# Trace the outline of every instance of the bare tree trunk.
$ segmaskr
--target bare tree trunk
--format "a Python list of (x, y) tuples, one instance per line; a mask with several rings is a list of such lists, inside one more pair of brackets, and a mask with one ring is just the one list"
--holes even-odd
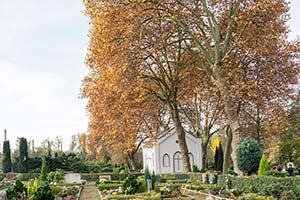
[(202, 154), (202, 159), (201, 157), (202, 163), (202, 169), (205, 169), (206, 167), (207, 149), (209, 140), (210, 139), (205, 137), (205, 140), (203, 136), (202, 146), (201, 144)]
[(227, 117), (230, 127), (232, 135), (232, 140), (231, 144), (232, 150), (231, 156), (233, 163), (234, 167), (234, 171), (239, 175), (242, 175), (242, 173), (239, 169), (237, 163), (237, 158), (236, 151), (240, 142), (240, 127), (238, 109), (237, 110), (238, 105), (235, 104), (232, 98), (229, 93), (228, 84), (227, 86), (226, 81), (223, 76), (223, 75), (218, 66), (216, 66), (215, 68), (214, 66), (215, 74), (217, 74), (215, 82), (216, 86), (219, 87), (220, 93), (224, 102), (225, 114), (226, 112)]
[(134, 171), (136, 170), (136, 164), (135, 160), (134, 155), (129, 155), (128, 158), (128, 160), (131, 170)]
[(225, 140), (224, 154), (223, 167), (223, 174), (225, 174), (229, 171), (228, 170), (230, 163), (231, 146), (232, 140), (232, 135), (230, 129), (229, 125), (228, 127), (227, 125), (226, 130), (224, 130)]
[(184, 172), (191, 172), (191, 167), (189, 159), (189, 153), (186, 141), (186, 134), (184, 129), (182, 125), (180, 120), (179, 113), (178, 109), (176, 105), (172, 105), (174, 106), (169, 106), (169, 110), (172, 118), (172, 120), (175, 126), (176, 132), (178, 139), (179, 147), (182, 155), (183, 169)]

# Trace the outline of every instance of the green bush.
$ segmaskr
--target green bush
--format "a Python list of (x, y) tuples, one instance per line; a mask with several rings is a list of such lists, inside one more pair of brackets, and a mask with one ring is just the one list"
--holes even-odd
[(144, 172), (144, 180), (147, 181), (147, 179), (150, 179), (150, 172), (148, 166), (146, 166)]
[(122, 186), (123, 190), (125, 194), (133, 194), (137, 193), (137, 192), (142, 184), (142, 183), (137, 181), (137, 176), (132, 174), (130, 174), (126, 179), (124, 184)]
[(16, 183), (11, 186), (6, 190), (7, 194), (7, 198), (10, 199), (23, 199), (24, 197), (24, 192), (26, 197), (27, 192), (27, 188), (24, 185), (20, 180), (17, 180)]
[(237, 155), (237, 161), (239, 169), (243, 172), (248, 175), (250, 175), (257, 172), (262, 154), (261, 150), (257, 141), (249, 137), (248, 137), (244, 139), (244, 140), (239, 146), (236, 153)]
[(127, 199), (127, 200), (131, 199), (148, 200), (160, 200), (161, 198), (161, 197), (160, 193), (156, 193), (152, 191), (151, 192), (143, 193), (137, 193), (134, 195), (116, 195), (106, 196), (105, 198), (108, 200), (122, 200)]
[(39, 178), (40, 174), (38, 173), (22, 173), (22, 176), (21, 181), (25, 181), (34, 180), (35, 178)]
[(259, 196), (259, 195), (251, 193), (248, 194), (240, 198), (240, 200), (277, 200), (273, 197)]
[[(298, 199), (300, 199), (300, 178), (298, 177), (280, 177), (262, 176), (244, 177), (240, 177), (228, 176), (228, 177), (230, 181), (231, 188), (242, 190), (246, 193), (255, 193), (259, 195), (266, 196), (272, 196), (280, 199), (283, 191), (293, 191), (297, 198)], [(224, 175), (219, 175), (218, 178), (218, 185), (222, 187), (223, 189), (226, 186), (225, 181), (226, 176)]]
[(98, 189), (98, 190), (102, 191), (103, 190), (118, 189), (120, 187), (122, 187), (122, 184), (116, 183), (110, 183), (106, 184), (101, 184), (97, 185)]
[[(87, 181), (95, 181), (99, 180), (99, 176), (104, 176), (108, 175), (112, 177), (110, 178), (113, 180), (125, 180), (129, 174), (127, 172), (127, 174), (111, 173), (81, 173), (81, 178)], [(143, 174), (141, 173), (133, 173), (138, 176)]]
[(38, 187), (38, 188), (36, 192), (33, 194), (32, 199), (33, 200), (53, 200), (54, 198), (53, 194), (52, 196), (52, 191), (49, 184), (48, 184), (44, 182)]
[(266, 156), (264, 155), (266, 154), (263, 154), (260, 161), (259, 166), (259, 175), (261, 176), (265, 175), (266, 172), (268, 172), (268, 161)]
[(47, 180), (47, 173), (46, 164), (46, 160), (44, 156), (42, 159), (42, 164), (40, 177), (40, 181), (46, 182)]
[(282, 177), (287, 177), (288, 176), (288, 172), (284, 172), (275, 170), (272, 170), (268, 171), (263, 175), (267, 176)]
[(192, 171), (195, 172), (200, 172), (200, 171), (197, 165), (193, 165), (192, 167)]
[(204, 184), (195, 185), (191, 184), (186, 184), (188, 185), (183, 186), (187, 189), (199, 191), (205, 191), (210, 187), (208, 185)]

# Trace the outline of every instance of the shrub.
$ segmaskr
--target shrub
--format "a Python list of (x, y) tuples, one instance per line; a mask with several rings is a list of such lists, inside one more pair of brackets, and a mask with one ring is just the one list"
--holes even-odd
[(237, 153), (237, 161), (239, 169), (246, 174), (249, 175), (257, 172), (262, 153), (258, 143), (253, 139), (249, 137), (248, 137), (244, 139), (244, 140), (239, 146), (236, 153)]
[(126, 179), (124, 184), (122, 186), (123, 190), (125, 194), (135, 194), (139, 189), (142, 184), (141, 183), (137, 181), (137, 177), (136, 175), (130, 174)]
[(240, 198), (242, 200), (277, 200), (273, 197), (259, 196), (260, 195), (250, 193)]
[(122, 186), (122, 184), (116, 183), (110, 183), (108, 184), (101, 184), (97, 186), (98, 188), (98, 190), (103, 191), (104, 190), (117, 189)]
[(200, 171), (197, 165), (193, 165), (192, 167), (192, 171), (195, 172), (200, 172)]
[(53, 200), (54, 198), (53, 194), (52, 196), (52, 191), (49, 184), (44, 182), (40, 185), (39, 186), (37, 190), (33, 195), (32, 200)]
[(144, 180), (147, 181), (147, 179), (150, 179), (150, 172), (148, 166), (146, 166), (144, 172)]
[[(273, 197), (281, 199), (282, 192), (285, 191), (293, 191), (297, 198), (295, 199), (300, 199), (300, 186), (299, 188), (300, 182), (300, 178), (298, 177), (280, 177), (262, 176), (248, 177), (246, 178), (242, 177), (238, 177), (228, 176), (230, 183), (233, 189), (234, 188), (239, 190), (243, 190), (246, 193), (257, 193), (258, 195), (267, 196), (273, 196)], [(222, 187), (223, 188), (225, 188), (226, 184), (225, 183), (226, 176), (222, 175), (218, 175), (218, 185)]]
[(47, 181), (47, 173), (46, 164), (46, 160), (44, 156), (42, 159), (42, 164), (40, 177), (40, 181), (44, 181), (43, 182)]
[(287, 177), (288, 176), (288, 172), (284, 172), (275, 170), (272, 170), (268, 171), (263, 175), (267, 176), (282, 177)]
[(138, 193), (134, 195), (115, 195), (104, 197), (108, 200), (121, 200), (128, 199), (132, 200), (136, 199), (143, 200), (160, 200), (161, 198), (161, 197), (160, 193), (150, 192), (146, 192), (148, 193)]
[(265, 175), (265, 174), (268, 170), (268, 161), (265, 155), (266, 154), (263, 154), (260, 161), (259, 166), (259, 175), (261, 176)]
[(15, 184), (11, 186), (6, 190), (7, 194), (7, 198), (10, 199), (24, 199), (27, 193), (27, 190), (23, 183), (19, 180), (17, 180)]
[(63, 171), (61, 169), (57, 169), (55, 172), (54, 177), (54, 182), (59, 182), (63, 180)]
[(27, 187), (27, 192), (29, 196), (29, 197), (33, 196), (33, 195), (37, 190), (39, 186), (39, 182), (37, 178), (35, 178), (34, 182), (28, 182)]

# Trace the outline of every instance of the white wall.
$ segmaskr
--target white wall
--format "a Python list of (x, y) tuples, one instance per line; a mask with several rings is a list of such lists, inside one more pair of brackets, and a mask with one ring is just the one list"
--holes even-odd
[(153, 170), (156, 174), (157, 173), (156, 170), (156, 166), (155, 168), (156, 163), (155, 158), (156, 157), (155, 154), (155, 149), (153, 148), (143, 148), (143, 166), (145, 170), (146, 166), (148, 166), (149, 171), (152, 173)]
[[(178, 140), (176, 134), (172, 134), (168, 136), (165, 137), (158, 141), (158, 147), (156, 155), (157, 155), (157, 159), (159, 159), (158, 166), (158, 173), (174, 173), (174, 160), (173, 157), (176, 152), (180, 151), (179, 148), (179, 144), (175, 142)], [(196, 138), (188, 134), (187, 133), (186, 138), (189, 152), (191, 152), (194, 158), (194, 162), (193, 164), (198, 166), (199, 170), (200, 169), (202, 168), (201, 157), (201, 140), (200, 138)], [(166, 152), (170, 156), (170, 161), (169, 166), (163, 166), (163, 157)], [(180, 169), (181, 173), (183, 169), (182, 164), (182, 159), (181, 162), (180, 166), (181, 170)], [(180, 171), (175, 171), (175, 172), (179, 172)]]

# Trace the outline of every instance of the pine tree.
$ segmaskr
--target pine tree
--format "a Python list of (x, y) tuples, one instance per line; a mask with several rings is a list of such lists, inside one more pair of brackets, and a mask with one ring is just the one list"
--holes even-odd
[(47, 181), (47, 173), (46, 164), (46, 160), (44, 156), (42, 159), (42, 164), (40, 177), (40, 181), (45, 182)]
[(28, 159), (28, 149), (27, 142), (26, 138), (22, 137), (21, 139), (20, 137), (19, 150), (19, 155), (18, 164), (19, 172), (23, 173), (27, 173), (28, 171), (27, 161)]
[(218, 171), (222, 171), (223, 165), (223, 152), (222, 147), (220, 142), (219, 144), (216, 148), (215, 157), (215, 169)]
[(11, 158), (10, 146), (9, 141), (4, 141), (3, 146), (3, 161), (2, 166), (4, 174), (5, 173), (11, 172), (12, 165)]
[(259, 164), (259, 175), (262, 176), (268, 171), (268, 161), (266, 156), (264, 155), (266, 154), (263, 154)]

